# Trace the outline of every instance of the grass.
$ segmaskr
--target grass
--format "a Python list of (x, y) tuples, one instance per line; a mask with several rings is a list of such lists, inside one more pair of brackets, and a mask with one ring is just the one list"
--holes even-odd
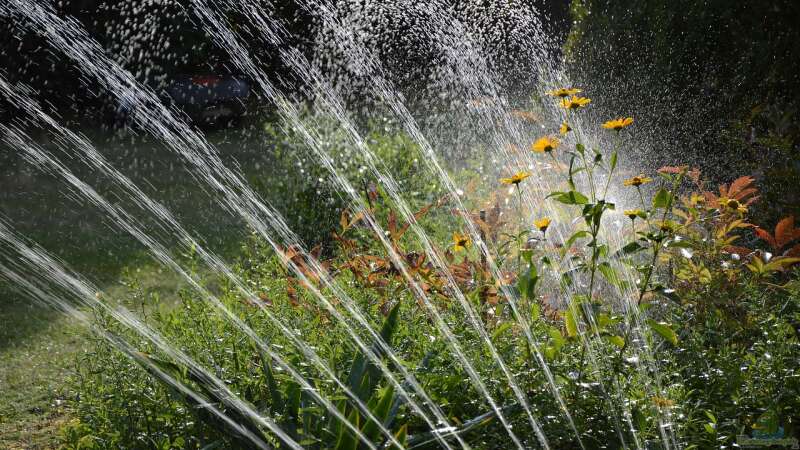
[[(55, 448), (58, 444), (59, 427), (72, 417), (64, 399), (75, 393), (66, 382), (80, 354), (90, 347), (85, 331), (69, 319), (43, 306), (34, 304), (4, 286), (0, 280), (0, 448)], [(144, 291), (158, 293), (165, 308), (173, 304), (180, 283), (174, 274), (156, 266), (132, 237), (112, 230), (94, 208), (74, 202), (63, 193), (63, 182), (34, 170), (20, 159), (3, 160), (0, 185), (11, 187), (0, 192), (0, 216), (7, 218), (21, 234), (29, 237), (65, 261), (77, 271), (90, 277), (112, 298), (124, 289), (118, 281), (125, 275), (135, 276)], [(157, 192), (156, 198), (164, 203), (185, 222), (200, 225), (194, 231), (208, 239), (217, 252), (225, 256), (238, 248), (240, 236), (233, 232), (239, 228), (213, 206), (209, 197), (197, 187), (196, 182), (176, 168), (180, 167), (165, 150), (145, 142), (127, 143), (119, 141), (106, 141), (101, 136), (101, 149), (114, 164), (138, 183)], [(223, 132), (210, 134), (225, 156), (249, 160), (260, 150), (235, 132)], [(78, 171), (79, 177), (93, 184), (93, 175)], [(220, 217), (215, 220), (207, 220), (213, 212)], [(102, 193), (102, 180), (95, 180)]]
[[(60, 428), (73, 417), (67, 400), (76, 398), (75, 388), (69, 382), (81, 354), (92, 349), (87, 331), (69, 318), (9, 291), (0, 291), (0, 323), (5, 324), (0, 329), (0, 426), (0, 448), (48, 449), (58, 447)], [(170, 309), (175, 305), (183, 283), (175, 274), (155, 265), (136, 260), (130, 267), (119, 269), (124, 278), (136, 278), (137, 289), (159, 298), (159, 304), (126, 305), (129, 309), (139, 310), (143, 307), (149, 311)], [(128, 287), (118, 282), (109, 282), (103, 290), (109, 299), (123, 298)]]
[(0, 448), (56, 448), (58, 429), (71, 416), (65, 401), (71, 393), (68, 385), (64, 383), (77, 356), (86, 346), (85, 334), (66, 318), (36, 305), (32, 305), (26, 300), (7, 292), (2, 295), (3, 306), (0, 310), (0, 323), (5, 324), (0, 329), (0, 427)]

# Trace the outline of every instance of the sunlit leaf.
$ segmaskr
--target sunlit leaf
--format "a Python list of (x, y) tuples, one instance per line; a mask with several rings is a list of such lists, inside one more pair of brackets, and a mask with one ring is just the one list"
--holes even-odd
[(578, 191), (572, 190), (568, 192), (554, 192), (548, 195), (547, 198), (552, 198), (557, 201), (566, 204), (582, 205), (588, 203), (589, 199)]
[(620, 336), (616, 335), (606, 335), (602, 337), (604, 339), (610, 343), (618, 347), (619, 348), (623, 348), (625, 347), (625, 343), (624, 339)]
[(662, 188), (656, 193), (653, 199), (652, 203), (654, 208), (668, 208), (671, 204), (672, 200), (672, 196), (666, 189)]
[(647, 322), (651, 329), (657, 333), (662, 337), (673, 345), (677, 345), (678, 340), (677, 335), (673, 329), (669, 325), (665, 323), (660, 323), (650, 319)]
[(572, 310), (573, 309), (567, 309), (565, 312), (565, 325), (568, 337), (573, 337), (577, 336), (578, 331), (577, 322)]

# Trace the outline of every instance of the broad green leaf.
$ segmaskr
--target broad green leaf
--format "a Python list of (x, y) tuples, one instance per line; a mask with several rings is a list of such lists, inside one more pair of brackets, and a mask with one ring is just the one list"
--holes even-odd
[(665, 189), (661, 188), (656, 194), (653, 199), (653, 208), (668, 208), (671, 204), (672, 199), (672, 195)]
[(693, 248), (693, 246), (691, 242), (686, 240), (679, 240), (671, 239), (665, 244), (669, 247), (676, 248)]
[(565, 313), (565, 325), (568, 337), (573, 337), (577, 336), (578, 331), (577, 322), (572, 310), (573, 309), (567, 309)]
[(651, 328), (651, 329), (660, 335), (669, 342), (673, 345), (677, 345), (677, 336), (673, 329), (669, 325), (665, 323), (660, 323), (650, 319), (646, 321)]
[(551, 327), (548, 332), (551, 339), (553, 345), (556, 350), (560, 349), (564, 345), (565, 341), (564, 337), (561, 333), (557, 328)]
[(631, 242), (626, 245), (620, 250), (623, 254), (631, 254), (635, 253), (644, 249), (645, 247), (641, 245), (637, 242)]
[(625, 346), (625, 342), (623, 338), (621, 336), (615, 335), (607, 335), (602, 338), (619, 348), (623, 348)]
[(552, 198), (555, 200), (564, 204), (581, 205), (588, 203), (588, 198), (580, 192), (572, 190), (568, 192), (554, 192), (548, 195), (547, 198)]

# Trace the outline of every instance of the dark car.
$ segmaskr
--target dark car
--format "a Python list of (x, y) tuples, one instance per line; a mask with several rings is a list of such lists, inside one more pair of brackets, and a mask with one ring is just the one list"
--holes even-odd
[[(191, 120), (201, 123), (212, 124), (238, 118), (245, 114), (247, 101), (251, 91), (250, 84), (242, 78), (230, 75), (201, 74), (203, 75), (179, 75), (173, 78), (161, 92), (162, 101), (167, 104), (171, 104), (184, 112)], [(122, 124), (130, 122), (130, 116), (135, 113), (132, 101), (123, 100), (117, 110), (117, 118)]]

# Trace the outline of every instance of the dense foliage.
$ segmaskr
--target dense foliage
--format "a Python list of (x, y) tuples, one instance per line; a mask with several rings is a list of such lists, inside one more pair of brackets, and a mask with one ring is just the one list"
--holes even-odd
[[(800, 286), (794, 266), (800, 261), (800, 230), (786, 217), (771, 231), (752, 224), (747, 218), (759, 195), (753, 179), (746, 176), (710, 190), (699, 170), (680, 165), (620, 181), (618, 160), (632, 118), (614, 119), (603, 124), (615, 144), (607, 150), (588, 148), (570, 127), (590, 101), (565, 88), (551, 93), (568, 113), (559, 138), (545, 136), (531, 144), (536, 157), (552, 163), (554, 176), (547, 208), (525, 201), (529, 172), (522, 171), (501, 180), (497, 190), (513, 195), (488, 211), (462, 211), (449, 191), (427, 203), (417, 199), (412, 221), (378, 183), (365, 181), (363, 204), (347, 203), (340, 213), (321, 207), (314, 217), (336, 217), (327, 251), (292, 246), (275, 251), (256, 237), (245, 245), (235, 272), (242, 285), (209, 277), (205, 282), (222, 302), (217, 305), (187, 288), (174, 310), (147, 307), (160, 301), (130, 279), (130, 297), (121, 302), (144, 313), (146, 322), (199, 365), (177, 357), (99, 313), (96, 324), (118, 338), (103, 340), (78, 362), (78, 418), (64, 429), (66, 448), (250, 448), (256, 443), (281, 446), (283, 440), (262, 417), (267, 417), (303, 447), (349, 449), (378, 445), (434, 448), (461, 438), (473, 448), (508, 448), (512, 433), (526, 446), (536, 447), (538, 425), (552, 448), (579, 448), (578, 437), (586, 448), (652, 447), (665, 440), (699, 448), (733, 444), (741, 436), (797, 436), (800, 342)], [(392, 134), (371, 139), (400, 174), (410, 174), (414, 154), (406, 137)], [(638, 193), (625, 211), (604, 199), (612, 182)], [(451, 426), (437, 435), (431, 432), (430, 414), (438, 410)], [(135, 344), (140, 352), (124, 354), (113, 345), (120, 338)], [(610, 228), (615, 218), (630, 222), (622, 230)], [(197, 255), (189, 254), (185, 264), (199, 267)], [(245, 324), (233, 324), (223, 307)], [(433, 403), (420, 402), (423, 390)], [(464, 196), (497, 195), (471, 191)]]

